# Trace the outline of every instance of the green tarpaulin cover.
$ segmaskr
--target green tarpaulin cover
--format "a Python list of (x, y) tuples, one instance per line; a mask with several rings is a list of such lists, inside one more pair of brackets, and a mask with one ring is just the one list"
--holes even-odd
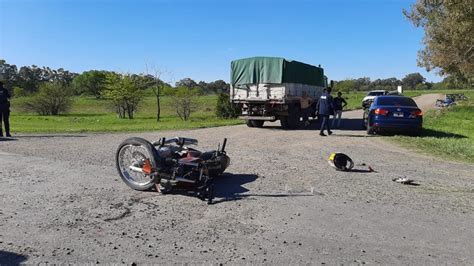
[(322, 68), (303, 63), (296, 61), (287, 60), (283, 58), (273, 57), (253, 57), (250, 58), (235, 60), (231, 62), (231, 85), (239, 85), (263, 83), (272, 83), (276, 84), (289, 83), (294, 83), (305, 84), (324, 87), (324, 74)]

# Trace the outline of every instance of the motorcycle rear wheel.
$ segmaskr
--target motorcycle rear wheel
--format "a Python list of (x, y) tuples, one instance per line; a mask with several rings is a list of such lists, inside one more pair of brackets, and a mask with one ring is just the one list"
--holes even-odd
[(123, 181), (130, 187), (135, 190), (144, 191), (149, 189), (155, 185), (155, 183), (159, 182), (159, 177), (156, 175), (152, 175), (142, 172), (136, 170), (138, 169), (142, 169), (147, 159), (152, 169), (156, 169), (158, 165), (155, 157), (156, 151), (152, 144), (144, 139), (135, 137), (124, 140), (119, 146), (116, 153), (116, 167)]

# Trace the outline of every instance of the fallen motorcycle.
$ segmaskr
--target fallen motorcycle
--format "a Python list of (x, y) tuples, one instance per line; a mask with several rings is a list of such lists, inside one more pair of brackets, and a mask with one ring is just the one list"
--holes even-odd
[(127, 185), (133, 189), (141, 191), (148, 190), (155, 186), (162, 193), (168, 193), (177, 187), (187, 186), (195, 190), (200, 198), (212, 204), (214, 196), (214, 191), (213, 178), (223, 173), (230, 163), (230, 159), (227, 155), (225, 150), (227, 139), (224, 139), (223, 145), (216, 150), (204, 152), (198, 150), (190, 147), (199, 144), (196, 139), (177, 137), (169, 139), (162, 138), (152, 143), (142, 138), (133, 137), (125, 140), (119, 146), (116, 153), (116, 163), (117, 169), (122, 179)]

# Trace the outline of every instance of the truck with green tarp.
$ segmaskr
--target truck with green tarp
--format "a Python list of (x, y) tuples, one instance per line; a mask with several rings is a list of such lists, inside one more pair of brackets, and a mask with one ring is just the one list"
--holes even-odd
[(265, 121), (273, 121), (280, 120), (282, 128), (294, 128), (298, 126), (300, 119), (300, 99), (305, 92), (310, 98), (318, 99), (327, 85), (327, 79), (324, 75), (323, 68), (299, 62), (277, 57), (253, 57), (231, 61), (231, 80), (230, 99), (233, 104), (239, 107), (241, 111), (240, 119), (245, 119), (249, 127), (262, 127)]

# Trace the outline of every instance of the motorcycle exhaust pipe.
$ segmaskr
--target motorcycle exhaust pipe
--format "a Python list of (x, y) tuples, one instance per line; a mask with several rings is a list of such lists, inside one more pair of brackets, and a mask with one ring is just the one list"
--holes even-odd
[(225, 150), (226, 145), (227, 141), (227, 138), (224, 138), (223, 144), (222, 147), (221, 152), (224, 152)]

